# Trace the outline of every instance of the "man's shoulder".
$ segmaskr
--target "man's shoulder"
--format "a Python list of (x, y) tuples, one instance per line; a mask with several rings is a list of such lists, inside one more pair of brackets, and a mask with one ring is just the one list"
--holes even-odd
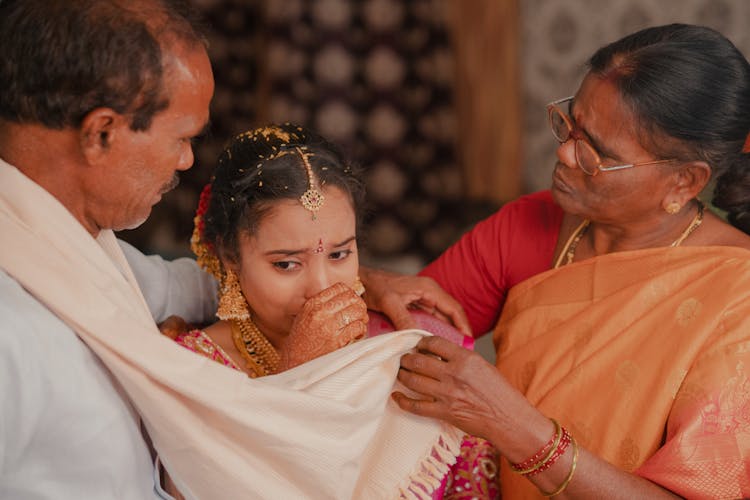
[(81, 350), (81, 344), (72, 329), (12, 277), (0, 269), (0, 341), (0, 357), (11, 363), (19, 362), (19, 358), (26, 364), (32, 363), (40, 368), (45, 366), (39, 360), (66, 352), (76, 352)]
[(58, 318), (18, 283), (14, 278), (7, 274), (4, 270), (0, 269), (0, 315), (3, 319), (0, 323), (0, 332), (14, 330), (22, 325), (27, 328), (32, 327), (36, 323), (52, 320), (62, 323)]
[(48, 309), (9, 275), (0, 269), (0, 396), (0, 441), (3, 445), (0, 460), (0, 498), (6, 498), (8, 490), (25, 498), (89, 498), (113, 498), (153, 498), (152, 468), (148, 452), (129, 404), (105, 368), (69, 326)]

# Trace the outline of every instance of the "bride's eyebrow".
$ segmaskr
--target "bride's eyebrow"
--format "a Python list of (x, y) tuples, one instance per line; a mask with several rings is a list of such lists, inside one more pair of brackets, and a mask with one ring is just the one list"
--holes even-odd
[[(308, 253), (313, 250), (310, 248), (303, 248), (299, 249), (280, 249), (270, 250), (263, 253), (267, 256), (274, 255), (278, 255), (291, 256), (299, 254)], [(336, 243), (332, 245), (335, 248), (341, 247), (346, 245), (355, 240), (356, 240), (356, 236), (352, 236), (339, 243)]]
[(331, 245), (335, 248), (344, 246), (355, 240), (356, 240), (356, 236), (352, 236), (339, 243), (338, 243)]
[(293, 255), (305, 253), (309, 251), (309, 249), (279, 249), (275, 250), (270, 250), (263, 253), (267, 256), (274, 255), (278, 255), (293, 256)]

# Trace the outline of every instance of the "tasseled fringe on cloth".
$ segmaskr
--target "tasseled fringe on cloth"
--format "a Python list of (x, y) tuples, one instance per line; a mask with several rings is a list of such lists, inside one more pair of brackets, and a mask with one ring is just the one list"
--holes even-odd
[(441, 484), (444, 477), (450, 470), (451, 466), (455, 464), (457, 457), (460, 453), (460, 445), (464, 434), (452, 427), (451, 429), (443, 433), (437, 443), (433, 446), (430, 454), (417, 465), (415, 471), (411, 473), (408, 479), (408, 484), (399, 487), (400, 499), (413, 500), (431, 500), (434, 492)]

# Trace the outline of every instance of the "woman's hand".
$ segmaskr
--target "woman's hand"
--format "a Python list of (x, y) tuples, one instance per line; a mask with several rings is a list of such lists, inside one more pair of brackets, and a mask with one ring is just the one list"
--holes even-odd
[(465, 335), (472, 336), (470, 325), (461, 305), (438, 285), (433, 279), (426, 277), (403, 275), (367, 268), (360, 266), (360, 277), (365, 287), (364, 298), (369, 308), (381, 312), (387, 316), (398, 330), (416, 328), (416, 323), (410, 314), (409, 309), (419, 308), (448, 323), (452, 324)]
[[(488, 439), (509, 462), (517, 463), (527, 459), (545, 445), (554, 433), (554, 425), (525, 399), (495, 368), (474, 352), (466, 350), (444, 339), (435, 336), (422, 338), (416, 347), (418, 352), (402, 355), (398, 378), (408, 388), (418, 393), (417, 397), (409, 397), (400, 392), (393, 393), (393, 398), (402, 409), (419, 415), (441, 419), (470, 434)], [(577, 472), (566, 492), (567, 498), (676, 498), (672, 493), (645, 479), (621, 470), (593, 455), (578, 445), (580, 455), (577, 461)], [(568, 451), (555, 465), (544, 472), (527, 478), (543, 491), (552, 491), (565, 481), (572, 467), (573, 451)]]
[(297, 315), (290, 331), (279, 350), (280, 358), (279, 371), (283, 371), (338, 349), (348, 344), (365, 337), (368, 323), (367, 308), (363, 300), (349, 287), (341, 283), (337, 283), (308, 300)]
[(417, 352), (403, 355), (398, 378), (407, 388), (416, 392), (417, 396), (409, 397), (400, 392), (395, 392), (392, 397), (402, 409), (419, 415), (441, 419), (470, 434), (484, 438), (498, 445), (503, 441), (504, 430), (511, 426), (513, 408), (531, 407), (523, 396), (514, 389), (496, 369), (479, 355), (439, 337), (433, 336), (422, 338), (416, 346)]

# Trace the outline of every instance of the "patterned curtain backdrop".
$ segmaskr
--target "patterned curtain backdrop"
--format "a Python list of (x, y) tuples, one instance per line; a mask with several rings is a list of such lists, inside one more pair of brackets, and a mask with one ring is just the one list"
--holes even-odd
[(575, 92), (585, 73), (585, 62), (597, 48), (639, 29), (651, 26), (679, 22), (705, 25), (716, 29), (733, 41), (746, 57), (750, 56), (750, 31), (747, 26), (750, 19), (750, 0), (574, 0), (522, 0), (522, 70), (525, 99), (524, 144), (525, 158), (523, 173), (525, 190), (530, 192), (549, 188), (557, 144), (549, 130), (545, 107), (547, 102), (570, 95)]
[[(196, 146), (197, 165), (185, 175), (179, 189), (167, 196), (144, 227), (122, 234), (142, 248), (172, 255), (187, 254), (193, 209), (200, 188), (207, 180), (220, 147), (231, 134), (262, 123), (289, 121), (309, 126), (339, 145), (347, 156), (365, 168), (370, 213), (363, 235), (364, 260), (391, 263), (397, 256), (412, 271), (440, 253), (471, 224), (497, 207), (495, 203), (469, 202), (464, 198), (465, 183), (455, 146), (475, 136), (458, 132), (454, 93), (457, 79), (463, 86), (468, 80), (457, 75), (451, 32), (457, 28), (446, 22), (449, 5), (443, 0), (195, 0), (212, 27), (210, 52), (217, 84), (212, 110), (212, 135)], [(468, 130), (464, 115), (461, 130)]]
[(267, 59), (262, 115), (268, 121), (290, 121), (308, 125), (339, 145), (348, 157), (364, 167), (371, 211), (363, 236), (365, 253), (374, 258), (410, 255), (422, 261), (434, 257), (456, 238), (466, 223), (463, 180), (454, 148), (456, 133), (456, 115), (454, 105), (454, 56), (445, 14), (445, 2), (438, 0), (319, 0), (313, 1), (287, 0), (266, 2)]

